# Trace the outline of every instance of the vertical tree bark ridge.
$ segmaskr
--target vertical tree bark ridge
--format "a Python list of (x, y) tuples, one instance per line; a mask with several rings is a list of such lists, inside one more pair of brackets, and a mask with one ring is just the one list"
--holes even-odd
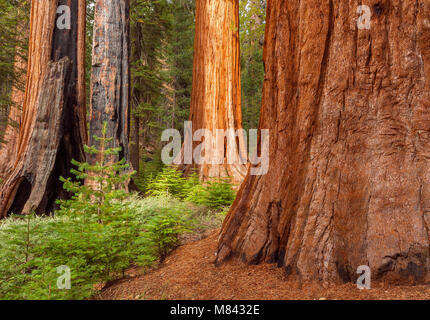
[[(48, 69), (43, 82), (37, 105), (34, 124), (29, 141), (21, 162), (7, 178), (5, 185), (15, 187), (2, 190), (0, 188), (0, 197), (11, 200), (2, 203), (2, 213), (12, 205), (11, 201), (15, 199), (16, 206), (12, 209), (22, 212), (40, 211), (38, 207), (46, 205), (47, 199), (42, 201), (45, 196), (45, 191), (54, 167), (61, 139), (61, 130), (64, 105), (64, 96), (65, 84), (70, 73), (70, 62), (68, 58), (64, 58), (57, 62), (49, 62)], [(10, 192), (4, 197), (3, 191)]]
[[(34, 209), (37, 213), (48, 213), (54, 209), (56, 198), (68, 196), (63, 190), (59, 180), (59, 176), (70, 177), (71, 159), (82, 161), (86, 159), (83, 150), (83, 143), (85, 139), (81, 134), (85, 119), (82, 115), (85, 105), (85, 101), (81, 101), (81, 105), (77, 102), (77, 97), (82, 97), (77, 86), (79, 77), (81, 84), (85, 73), (78, 70), (78, 60), (83, 61), (84, 57), (82, 51), (79, 59), (77, 43), (84, 40), (78, 36), (78, 23), (85, 23), (85, 15), (78, 15), (78, 3), (82, 7), (83, 0), (52, 0), (48, 1), (33, 1), (31, 9), (28, 68), (22, 120), (20, 125), (16, 159), (12, 170), (6, 175), (6, 179), (0, 186), (0, 217), (5, 217), (9, 212), (20, 213), (28, 213)], [(60, 29), (56, 27), (56, 10), (58, 5), (68, 5), (71, 10), (71, 29)], [(63, 95), (60, 100), (59, 94)], [(51, 101), (45, 98), (50, 97)]]
[(86, 118), (85, 81), (85, 48), (86, 0), (58, 0), (58, 6), (65, 5), (69, 7), (71, 12), (71, 29), (59, 29), (55, 27), (53, 37), (53, 46), (51, 58), (54, 62), (65, 57), (69, 57), (72, 61), (72, 67), (70, 79), (66, 85), (65, 98), (65, 106), (64, 110), (67, 121), (64, 121), (63, 139), (59, 148), (64, 151), (60, 155), (59, 161), (63, 161), (65, 175), (69, 176), (71, 158), (80, 161), (85, 159), (83, 146), (87, 141)]
[(222, 228), (217, 256), (217, 264), (236, 255), (248, 263), (277, 262), (289, 274), (294, 274), (305, 280), (350, 281), (356, 279), (357, 266), (370, 265), (373, 278), (399, 279), (423, 282), (429, 272), (430, 172), (429, 56), (430, 6), (427, 1), (383, 1), (369, 5), (372, 11), (371, 30), (357, 30), (357, 3), (337, 0), (315, 1), (292, 1), (268, 0), (264, 58), (266, 74), (264, 84), (260, 129), (270, 129), (270, 169), (266, 176), (247, 176)]
[[(218, 1), (198, 0), (196, 4), (196, 25), (194, 49), (193, 76), (193, 83), (190, 112), (190, 119), (193, 125), (193, 132), (199, 129), (209, 129), (214, 136), (217, 129), (242, 129), (240, 74), (239, 13), (238, 0), (222, 0)], [(202, 180), (212, 177), (232, 177), (236, 183), (241, 183), (246, 173), (246, 165), (238, 163), (221, 165), (205, 164), (198, 166), (198, 171)], [(196, 165), (185, 165), (181, 168), (187, 175)], [(238, 144), (243, 144), (244, 137), (240, 135)], [(208, 149), (216, 150), (215, 144)], [(228, 144), (224, 148), (228, 150)], [(205, 149), (206, 153), (211, 151)]]
[[(120, 157), (129, 160), (128, 136), (129, 124), (129, 41), (129, 0), (115, 0), (109, 1), (97, 0), (95, 4), (94, 23), (93, 52), (91, 86), (90, 127), (90, 144), (97, 146), (98, 142), (92, 136), (102, 136), (103, 123), (107, 121), (107, 137), (114, 138), (107, 147), (122, 147)], [(98, 157), (92, 157), (93, 162)]]
[(35, 123), (30, 119), (34, 119), (36, 104), (46, 68), (51, 56), (52, 43), (57, 5), (57, 0), (50, 0), (48, 1), (32, 1), (32, 6), (30, 16), (30, 31), (29, 44), (28, 67), (25, 94), (20, 130), (19, 133), (17, 158), (20, 158), (28, 144), (28, 140), (32, 131), (32, 127)]
[(20, 100), (23, 101), (23, 93), (13, 87), (13, 91), (11, 99), (13, 103), (9, 112), (8, 119), (8, 123), (4, 135), (5, 144), (0, 146), (0, 182), (13, 167), (17, 150), (17, 141), (19, 132), (17, 127), (14, 125), (19, 124), (21, 117), (21, 111), (19, 108), (20, 104)]
[(87, 118), (86, 97), (86, 83), (85, 79), (86, 67), (85, 69), (86, 61), (86, 45), (85, 47), (86, 39), (86, 0), (79, 0), (78, 5), (77, 48), (77, 67), (78, 71), (77, 80), (77, 105), (79, 109), (79, 113), (80, 135), (85, 145), (88, 143)]
[[(140, 117), (138, 113), (137, 114), (139, 104), (143, 101), (143, 93), (141, 88), (140, 88), (142, 80), (141, 77), (135, 77), (133, 80), (133, 90), (131, 87), (131, 97), (134, 97), (133, 102), (130, 106), (131, 110), (133, 107), (131, 127), (132, 135), (131, 143), (129, 144), (130, 148), (130, 161), (134, 169), (138, 175), (140, 168)], [(134, 23), (130, 31), (131, 37), (134, 41), (131, 51), (131, 56), (134, 63), (141, 60), (142, 56), (142, 25), (139, 23)], [(135, 3), (130, 4), (133, 6)]]
[[(0, 179), (4, 179), (7, 173), (11, 171), (15, 162), (17, 150), (17, 142), (19, 134), (19, 130), (18, 127), (21, 121), (22, 111), (22, 107), (25, 95), (23, 90), (15, 86), (12, 88), (11, 99), (12, 104), (8, 116), (8, 123), (4, 135), (5, 144), (0, 146)], [(17, 54), (15, 56), (14, 68), (16, 72), (27, 69), (27, 61)], [(25, 74), (22, 74), (22, 80), (25, 84)]]

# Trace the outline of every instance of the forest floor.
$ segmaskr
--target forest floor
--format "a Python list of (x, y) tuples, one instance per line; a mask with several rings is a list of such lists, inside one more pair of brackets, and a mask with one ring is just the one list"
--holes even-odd
[(237, 261), (231, 261), (219, 267), (215, 267), (214, 263), (218, 234), (218, 229), (210, 232), (208, 237), (181, 246), (158, 267), (141, 275), (139, 269), (131, 269), (127, 272), (128, 277), (117, 281), (104, 288), (94, 299), (115, 300), (229, 300), (318, 300), (361, 300), (420, 299), (430, 300), (430, 285), (412, 286), (387, 286), (382, 283), (372, 283), (372, 290), (359, 290), (356, 285), (352, 284), (335, 285), (325, 288), (316, 283), (312, 284), (299, 285), (297, 281), (287, 280), (282, 268), (272, 265), (264, 264), (256, 266), (250, 266)]

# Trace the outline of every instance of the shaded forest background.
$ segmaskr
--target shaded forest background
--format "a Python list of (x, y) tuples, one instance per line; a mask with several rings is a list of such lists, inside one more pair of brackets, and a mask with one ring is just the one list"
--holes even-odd
[[(160, 159), (162, 144), (160, 138), (162, 131), (168, 128), (183, 129), (183, 123), (189, 118), (192, 81), (195, 15), (195, 0), (131, 0), (130, 25), (131, 51), (130, 59), (131, 73), (131, 92), (130, 107), (131, 115), (130, 144), (131, 162), (139, 174), (135, 180), (142, 191), (146, 190), (147, 180), (161, 170), (163, 165)], [(258, 127), (264, 69), (262, 60), (264, 37), (266, 0), (240, 0), (241, 77), (243, 126), (245, 130)], [(8, 121), (16, 127), (19, 126), (7, 117), (12, 104), (11, 97), (13, 87), (24, 91), (25, 70), (18, 69), (14, 60), (18, 57), (27, 60), (28, 35), (19, 30), (28, 30), (30, 5), (24, 1), (0, 0), (0, 79), (0, 143), (4, 143), (3, 134)], [(86, 79), (88, 89), (90, 85), (94, 1), (90, 0), (87, 4)], [(89, 90), (87, 90), (87, 103), (89, 103)]]

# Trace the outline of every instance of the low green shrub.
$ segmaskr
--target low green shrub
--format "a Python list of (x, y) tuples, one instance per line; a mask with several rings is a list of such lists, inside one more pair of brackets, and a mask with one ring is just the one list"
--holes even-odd
[[(122, 277), (124, 270), (134, 264), (149, 268), (157, 260), (161, 261), (179, 244), (178, 239), (181, 234), (192, 231), (197, 223), (193, 217), (196, 209), (185, 203), (171, 197), (139, 198), (136, 194), (118, 203), (129, 216), (124, 213), (116, 219), (100, 223), (97, 216), (90, 217), (86, 215), (63, 215), (59, 217), (43, 218), (31, 216), (21, 218), (11, 217), (3, 221), (0, 226), (0, 299), (82, 299), (90, 297), (94, 292), (93, 288), (95, 284)], [(71, 271), (71, 290), (58, 290), (57, 285), (58, 274), (57, 267), (67, 265)]]
[[(89, 296), (92, 291), (91, 271), (84, 258), (78, 254), (74, 255), (70, 252), (71, 257), (64, 258), (64, 252), (60, 252), (59, 256), (46, 249), (54, 243), (58, 243), (59, 236), (67, 225), (70, 236), (77, 222), (66, 218), (38, 218), (31, 215), (25, 218), (9, 218), (0, 227), (0, 299), (81, 299)], [(71, 280), (73, 284), (73, 290), (58, 290), (57, 285), (57, 280), (60, 275), (57, 272), (57, 268), (65, 264), (72, 269)]]
[[(229, 181), (224, 179), (211, 181), (202, 185), (195, 173), (185, 179), (175, 168), (164, 168), (149, 184), (151, 197), (143, 199), (135, 194), (131, 195), (125, 192), (125, 186), (133, 174), (123, 160), (114, 162), (112, 157), (117, 156), (120, 150), (105, 148), (110, 139), (106, 138), (104, 126), (103, 137), (97, 139), (101, 145), (99, 150), (93, 147), (84, 147), (89, 154), (101, 154), (101, 160), (94, 165), (72, 161), (75, 167), (72, 171), (77, 179), (62, 179), (65, 189), (74, 195), (70, 200), (59, 201), (60, 209), (55, 212), (55, 217), (40, 218), (33, 214), (23, 217), (14, 215), (0, 222), (0, 299), (85, 299), (94, 294), (94, 285), (124, 276), (125, 270), (134, 264), (149, 268), (158, 259), (161, 263), (179, 244), (180, 236), (197, 229), (219, 227), (227, 208), (234, 199), (235, 194)], [(65, 266), (70, 270), (71, 288), (66, 290), (58, 287), (57, 283), (61, 275), (58, 268)], [(202, 210), (203, 206), (211, 210)], [(84, 179), (91, 183), (84, 184)]]
[(158, 173), (155, 178), (148, 182), (148, 193), (152, 196), (166, 196), (170, 195), (177, 198), (181, 198), (184, 192), (184, 190), (186, 179), (182, 177), (182, 173), (174, 168), (172, 167), (164, 167), (161, 172)]
[(187, 177), (183, 177), (181, 172), (172, 167), (165, 167), (159, 174), (148, 183), (148, 191), (151, 196), (161, 196), (170, 195), (178, 199), (193, 203), (200, 206), (204, 206), (213, 209), (221, 209), (225, 207), (229, 207), (234, 201), (236, 194), (230, 181), (230, 179), (226, 178), (212, 179), (204, 183), (200, 183), (198, 175), (194, 173)]
[(196, 204), (205, 206), (209, 208), (219, 210), (230, 206), (233, 202), (236, 196), (236, 194), (229, 179), (213, 179), (202, 185), (196, 185), (189, 191), (188, 195), (185, 200)]
[(149, 184), (158, 173), (162, 171), (165, 166), (162, 161), (161, 156), (161, 150), (156, 150), (150, 153), (145, 150), (142, 151), (139, 172), (133, 176), (133, 180), (140, 192), (144, 194), (148, 194), (149, 188)]
[(140, 256), (140, 261), (150, 261), (151, 257), (159, 257), (161, 264), (170, 252), (176, 248), (179, 244), (179, 235), (190, 232), (194, 230), (196, 223), (196, 221), (191, 218), (191, 210), (188, 209), (188, 212), (185, 212), (179, 207), (170, 206), (172, 207), (163, 207), (154, 214), (152, 216), (145, 225), (145, 229), (137, 241), (141, 248), (144, 248), (145, 252)]
[[(32, 215), (22, 218), (13, 216), (0, 223), (0, 299), (82, 299), (92, 296), (94, 285), (123, 276), (126, 269), (134, 263), (147, 267), (158, 259), (163, 260), (169, 252), (178, 245), (178, 238), (181, 233), (192, 231), (193, 225), (191, 206), (169, 197), (159, 197), (155, 199), (141, 199), (134, 195), (130, 197), (125, 192), (125, 186), (131, 175), (123, 161), (116, 162), (108, 161), (110, 157), (118, 154), (119, 150), (105, 148), (107, 141), (104, 128), (100, 150), (86, 146), (87, 153), (102, 153), (101, 161), (93, 165), (73, 161), (76, 168), (72, 171), (78, 180), (62, 179), (65, 189), (74, 194), (71, 200), (59, 201), (60, 209), (55, 213), (55, 217), (41, 219)], [(57, 282), (59, 278), (58, 269), (63, 265), (71, 270), (71, 290), (58, 289)], [(85, 178), (93, 183), (87, 185), (81, 184)]]

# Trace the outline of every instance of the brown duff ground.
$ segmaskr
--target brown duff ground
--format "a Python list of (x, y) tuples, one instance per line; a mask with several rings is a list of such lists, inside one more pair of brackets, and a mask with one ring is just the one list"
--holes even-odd
[(207, 238), (180, 247), (158, 268), (139, 276), (139, 270), (133, 269), (129, 271), (129, 278), (117, 281), (100, 292), (94, 299), (113, 299), (118, 300), (125, 299), (134, 300), (138, 299), (153, 300), (165, 299), (194, 300), (299, 300), (316, 300), (344, 299), (348, 300), (407, 299), (430, 299), (430, 285), (418, 286), (387, 286), (382, 283), (373, 283), (373, 290), (360, 290), (353, 284), (340, 285), (324, 288), (317, 284), (308, 284), (300, 286), (296, 281), (287, 280), (282, 270), (273, 265), (248, 266), (236, 261), (229, 262), (217, 268), (213, 264), (218, 232), (213, 230)]

